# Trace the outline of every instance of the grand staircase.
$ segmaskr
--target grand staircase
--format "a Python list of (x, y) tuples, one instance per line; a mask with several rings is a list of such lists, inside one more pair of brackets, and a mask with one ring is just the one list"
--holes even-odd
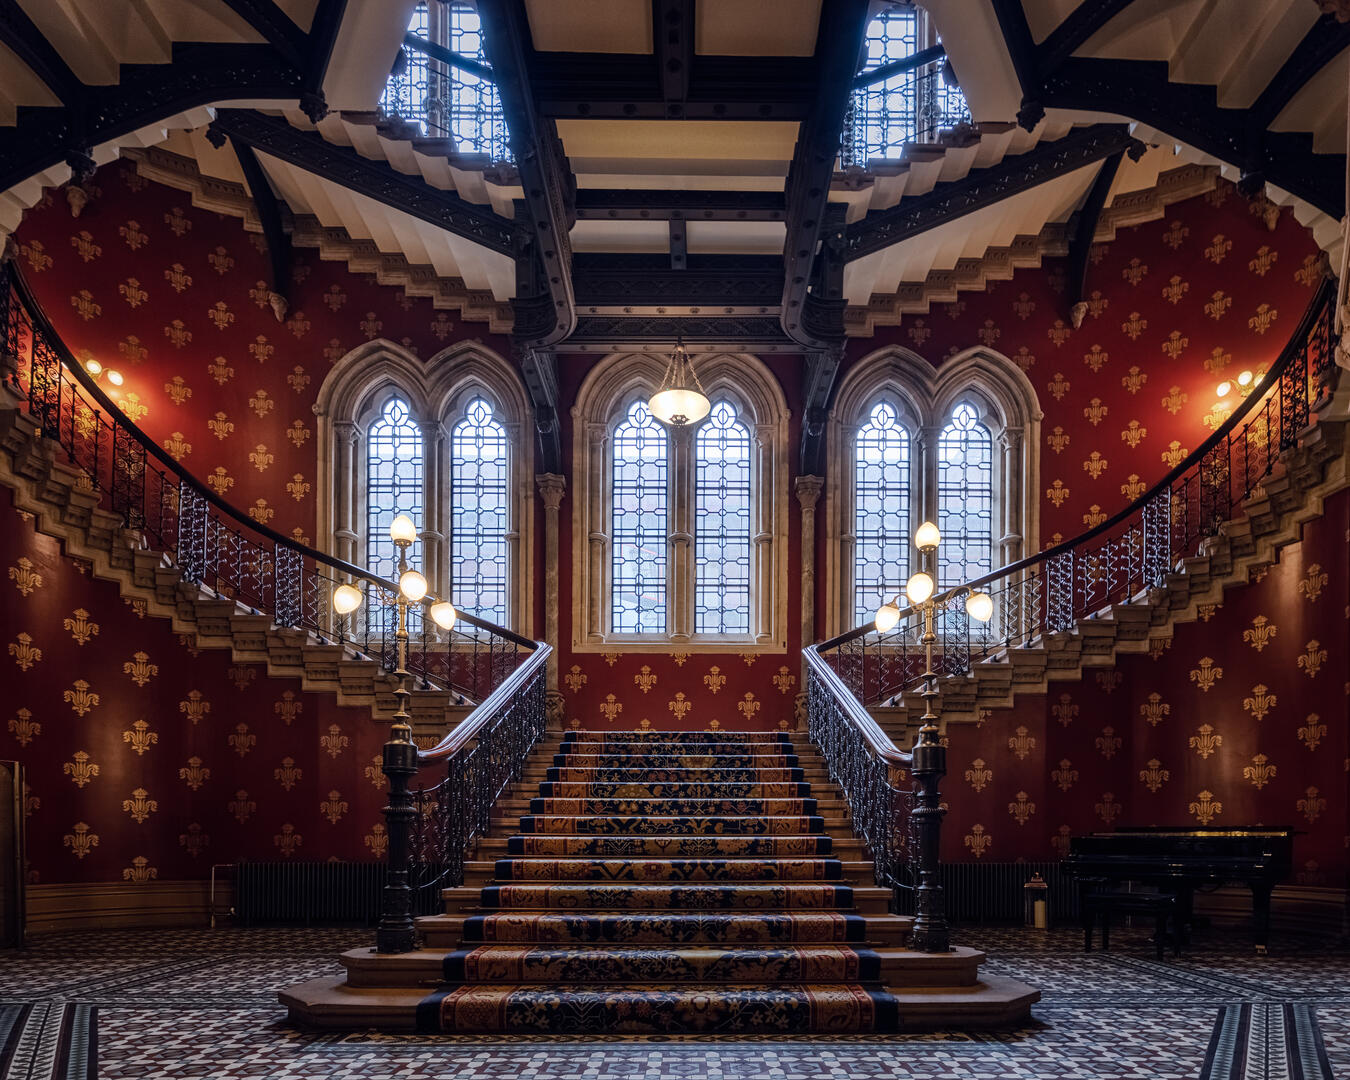
[(292, 1020), (307, 1027), (410, 1029), (444, 1033), (705, 1035), (712, 1034), (864, 1033), (956, 1025), (967, 1027), (1005, 1025), (1025, 1018), (1040, 993), (1011, 979), (978, 975), (985, 954), (967, 947), (933, 955), (906, 948), (912, 919), (889, 913), (891, 889), (877, 887), (865, 847), (849, 828), (849, 809), (811, 744), (778, 732), (570, 732), (545, 735), (517, 787), (497, 805), (492, 830), (479, 840), (463, 886), (443, 890), (444, 912), (417, 921), (425, 945), (415, 952), (389, 955), (364, 947), (343, 955), (347, 979), (316, 979), (280, 993)]

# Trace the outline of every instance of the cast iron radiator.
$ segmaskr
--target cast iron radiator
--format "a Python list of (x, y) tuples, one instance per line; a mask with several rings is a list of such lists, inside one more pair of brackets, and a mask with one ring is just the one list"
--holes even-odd
[[(1078, 917), (1078, 894), (1072, 879), (1062, 872), (1058, 862), (1029, 862), (1007, 863), (964, 862), (941, 864), (941, 876), (947, 916), (954, 924), (1003, 923), (1022, 923), (1024, 918), (1024, 885), (1037, 872), (1047, 884), (1051, 924), (1074, 923)], [(897, 890), (899, 914), (913, 914), (913, 894), (910, 889)]]

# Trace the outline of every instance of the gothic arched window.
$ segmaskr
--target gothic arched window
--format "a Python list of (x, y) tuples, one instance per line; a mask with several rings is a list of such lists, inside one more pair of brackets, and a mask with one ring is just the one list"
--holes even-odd
[(938, 551), (938, 586), (943, 589), (982, 577), (993, 569), (993, 452), (992, 437), (974, 404), (964, 400), (956, 406), (937, 440), (937, 523), (943, 542)]
[(408, 404), (397, 397), (390, 397), (368, 428), (366, 438), (366, 534), (368, 538), (366, 565), (371, 571), (386, 578), (397, 577), (398, 552), (389, 536), (389, 526), (396, 514), (405, 513), (420, 522), (424, 513), (423, 444), (420, 428), (411, 418)]
[(669, 481), (668, 441), (663, 425), (649, 414), (645, 401), (633, 402), (613, 431), (611, 469), (611, 629), (618, 634), (664, 634), (667, 626), (668, 565), (667, 552)]
[(853, 461), (854, 482), (853, 533), (855, 538), (853, 566), (854, 612), (859, 625), (896, 592), (896, 584), (909, 578), (912, 524), (911, 507), (911, 434), (900, 418), (899, 408), (893, 401), (881, 400), (873, 405), (855, 439)]
[(740, 421), (734, 404), (722, 399), (712, 405), (709, 417), (699, 426), (695, 438), (695, 556), (696, 590), (695, 631), (700, 634), (747, 634), (750, 628), (750, 574), (752, 531), (751, 435)]
[(510, 491), (509, 446), (505, 428), (495, 419), (492, 404), (483, 398), (474, 398), (452, 430), (450, 459), (451, 479), (451, 527), (450, 532), (451, 580), (465, 610), (499, 624), (508, 623), (508, 554), (510, 523)]

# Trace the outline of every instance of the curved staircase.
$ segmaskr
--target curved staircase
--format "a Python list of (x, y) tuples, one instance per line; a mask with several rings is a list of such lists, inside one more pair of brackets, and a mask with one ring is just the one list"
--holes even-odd
[(785, 734), (762, 732), (568, 732), (544, 737), (516, 788), (495, 807), (493, 825), (465, 866), (465, 885), (443, 891), (444, 913), (418, 920), (424, 948), (390, 956), (365, 947), (345, 954), (346, 981), (320, 978), (280, 993), (292, 1020), (308, 1027), (407, 1029), (447, 1033), (708, 1035), (712, 1034), (869, 1033), (920, 1027), (1005, 1025), (1025, 1018), (1040, 993), (1010, 979), (978, 976), (984, 953), (964, 947), (933, 955), (905, 947), (913, 919), (888, 913), (892, 890), (876, 886), (866, 849), (849, 827), (849, 809), (814, 748)]

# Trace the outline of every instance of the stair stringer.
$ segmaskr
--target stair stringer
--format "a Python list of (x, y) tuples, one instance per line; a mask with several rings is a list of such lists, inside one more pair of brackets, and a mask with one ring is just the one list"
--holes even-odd
[[(1268, 477), (1243, 504), (1245, 516), (1222, 523), (1217, 534), (1202, 542), (1199, 555), (1181, 560), (1164, 587), (1146, 590), (1127, 602), (1110, 605), (1080, 620), (1072, 630), (1037, 637), (1026, 645), (1000, 651), (975, 663), (968, 675), (938, 678), (940, 713), (948, 723), (977, 722), (983, 710), (1013, 707), (1019, 694), (1045, 694), (1051, 682), (1080, 682), (1088, 672), (1114, 667), (1117, 656), (1148, 652), (1155, 640), (1170, 638), (1176, 625), (1197, 621), (1202, 606), (1221, 603), (1225, 589), (1246, 582), (1250, 569), (1273, 562), (1282, 548), (1300, 539), (1303, 525), (1322, 516), (1325, 500), (1350, 486), (1350, 418), (1341, 409), (1336, 416), (1324, 416), (1301, 434), (1299, 444), (1281, 455), (1277, 472)], [(872, 709), (892, 738), (912, 735), (925, 708), (916, 691), (899, 695), (894, 704)]]
[[(175, 633), (190, 638), (197, 649), (228, 650), (234, 663), (261, 664), (270, 678), (296, 678), (305, 692), (332, 693), (338, 705), (369, 708), (374, 721), (388, 722), (396, 711), (395, 680), (379, 663), (350, 647), (324, 643), (307, 631), (276, 626), (271, 617), (187, 581), (167, 553), (150, 549), (142, 533), (124, 526), (120, 517), (102, 508), (84, 473), (61, 460), (58, 445), (42, 437), (38, 424), (15, 405), (12, 393), (0, 393), (0, 483), (13, 492), (14, 507), (32, 516), (38, 532), (60, 541), (66, 554), (89, 564), (93, 577), (114, 583), (125, 600), (143, 603), (147, 614), (167, 619)], [(416, 735), (440, 738), (473, 708), (450, 690), (414, 690), (409, 705)]]

